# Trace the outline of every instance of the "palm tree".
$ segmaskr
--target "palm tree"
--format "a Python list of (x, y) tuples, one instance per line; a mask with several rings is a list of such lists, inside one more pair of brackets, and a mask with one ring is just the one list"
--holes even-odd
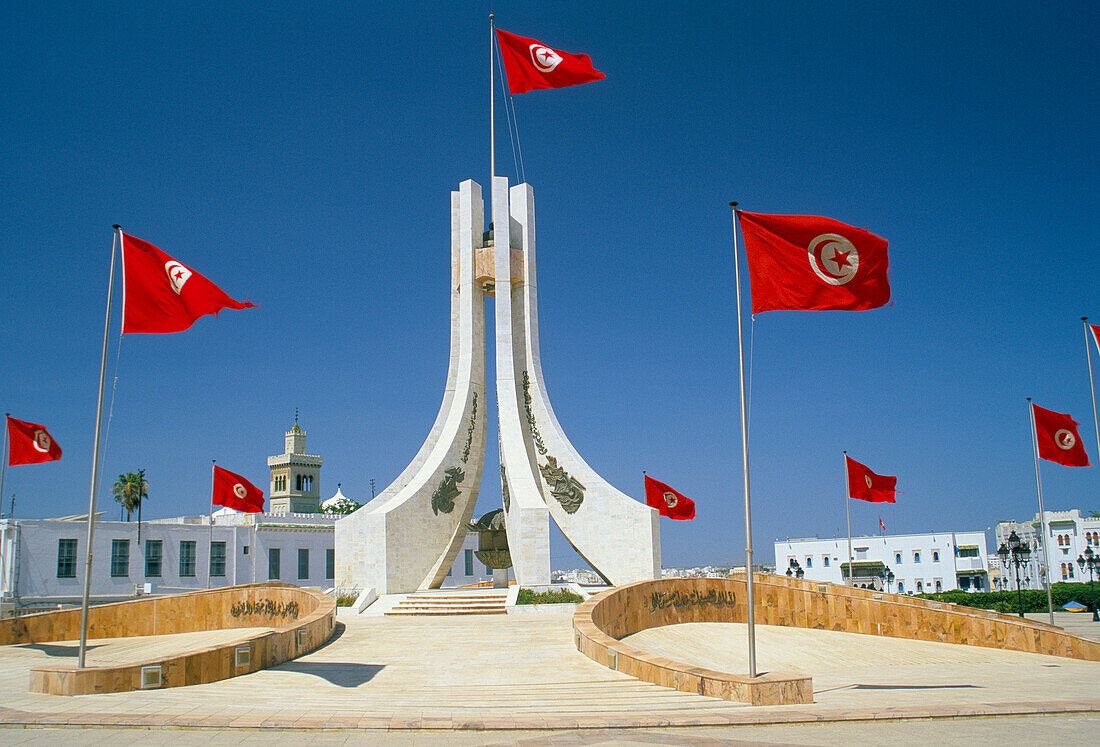
[(130, 472), (120, 475), (112, 488), (112, 492), (116, 500), (126, 511), (126, 520), (129, 521), (131, 513), (136, 510), (138, 514), (138, 540), (140, 544), (141, 507), (143, 500), (148, 497), (148, 486), (143, 469), (136, 473)]

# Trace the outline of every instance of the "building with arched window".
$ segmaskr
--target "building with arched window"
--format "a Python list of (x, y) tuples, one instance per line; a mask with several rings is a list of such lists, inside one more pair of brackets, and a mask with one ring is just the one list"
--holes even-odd
[(270, 514), (306, 513), (317, 513), (320, 509), (320, 487), (319, 474), (323, 461), (321, 456), (306, 454), (306, 433), (300, 427), (296, 416), (294, 424), (285, 435), (285, 446), (283, 454), (269, 457), (267, 461), (271, 473), (270, 488)]

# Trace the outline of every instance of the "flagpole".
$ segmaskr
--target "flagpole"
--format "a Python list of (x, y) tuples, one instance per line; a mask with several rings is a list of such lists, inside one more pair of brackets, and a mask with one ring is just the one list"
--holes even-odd
[(849, 576), (850, 581), (854, 576), (851, 534), (850, 511), (849, 478), (847, 452), (844, 450), (845, 461), (845, 483), (844, 490), (847, 522), (848, 544)]
[(1033, 440), (1033, 447), (1036, 475), (1036, 479), (1041, 528), (1042, 565), (1046, 570), (1042, 573), (1047, 594), (1049, 619), (1052, 626), (1054, 625), (1052, 598), (1050, 582), (1051, 567), (1047, 547), (1047, 523), (1043, 505), (1041, 485), (1039, 455), (1037, 440), (1037, 432), (1033, 409), (1030, 396), (1027, 400)]
[(207, 589), (211, 589), (211, 584), (212, 556), (213, 534), (213, 527), (214, 523), (213, 514), (214, 468), (216, 464), (216, 460), (212, 460), (211, 479), (211, 491), (212, 495), (210, 511), (210, 535), (208, 552), (207, 585)]
[(757, 675), (756, 668), (753, 559), (750, 504), (750, 485), (747, 441), (748, 437), (747, 424), (742, 314), (737, 235), (737, 202), (729, 202), (733, 215), (733, 236), (737, 318), (738, 353), (740, 388), (739, 387), (741, 422), (745, 529), (746, 553), (746, 617), (748, 636), (748, 654), (749, 676), (754, 679)]
[(1094, 429), (1097, 439), (1097, 457), (1100, 461), (1100, 419), (1097, 414), (1097, 404), (1091, 359), (1091, 351), (1090, 340), (1091, 332), (1088, 323), (1088, 317), (1081, 317), (1084, 327), (1090, 384), (1090, 392), (1092, 396), (1092, 401), (1094, 413)]
[(116, 248), (121, 239), (121, 227), (115, 223), (113, 227), (115, 233), (112, 243), (107, 302), (106, 307), (94, 435), (93, 460), (87, 521), (86, 560), (83, 586), (80, 636), (77, 669), (85, 669), (89, 600), (93, 553), (94, 517), (98, 475), (100, 438), (109, 334), (110, 315), (113, 289), (113, 276), (115, 264)]
[(495, 36), (495, 29), (494, 14), (490, 13), (489, 17), (490, 23), (490, 139), (491, 163), (491, 178), (496, 176), (495, 167), (495, 92), (494, 88), (495, 64), (495, 50), (494, 46)]
[(0, 454), (1, 461), (0, 462), (0, 512), (2, 512), (2, 502), (4, 494), (3, 492), (9, 448), (8, 435), (10, 419), (10, 413), (5, 413), (4, 438), (4, 443), (3, 450)]

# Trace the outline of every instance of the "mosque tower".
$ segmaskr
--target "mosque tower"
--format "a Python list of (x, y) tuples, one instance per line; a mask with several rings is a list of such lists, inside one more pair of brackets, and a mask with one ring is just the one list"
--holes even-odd
[(323, 461), (321, 456), (306, 455), (306, 432), (299, 427), (297, 410), (294, 425), (285, 435), (285, 446), (283, 454), (269, 457), (267, 461), (271, 473), (269, 513), (275, 514), (298, 513), (317, 513), (320, 509), (320, 495), (319, 472)]

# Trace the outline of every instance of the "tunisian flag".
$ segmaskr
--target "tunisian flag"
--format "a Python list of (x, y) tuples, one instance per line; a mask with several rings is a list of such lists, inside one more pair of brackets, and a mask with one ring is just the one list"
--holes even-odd
[(1039, 454), (1041, 458), (1067, 466), (1089, 466), (1090, 462), (1077, 429), (1078, 424), (1070, 415), (1056, 412), (1038, 406), (1032, 403), (1036, 432), (1036, 436)]
[(693, 501), (669, 486), (646, 475), (644, 477), (646, 500), (647, 505), (657, 509), (660, 515), (679, 520), (689, 520), (695, 518), (695, 505)]
[(1089, 327), (1093, 335), (1098, 351), (1100, 351), (1100, 326), (1089, 324)]
[(849, 497), (871, 502), (882, 502), (895, 503), (897, 477), (878, 475), (862, 464), (845, 455), (848, 477)]
[(264, 499), (264, 493), (243, 477), (215, 465), (214, 470), (212, 503), (243, 512), (254, 513), (263, 511)]
[(205, 277), (169, 256), (152, 244), (122, 233), (122, 250), (124, 273), (124, 294), (123, 333), (172, 333), (186, 330), (200, 317), (207, 314), (216, 314), (223, 308), (239, 309), (254, 307), (253, 303), (236, 301)]
[(594, 81), (605, 78), (604, 74), (594, 68), (588, 55), (571, 53), (550, 48), (536, 40), (515, 35), (498, 29), (496, 32), (511, 94), (527, 92), (536, 89), (560, 88)]
[(853, 227), (830, 218), (817, 216), (757, 214), (737, 211), (745, 244), (749, 270), (753, 313), (775, 310), (865, 310), (883, 306), (890, 300), (887, 241), (865, 230)]
[(44, 426), (15, 419), (9, 416), (6, 417), (9, 443), (8, 466), (42, 463), (61, 459), (62, 450), (49, 434)]

